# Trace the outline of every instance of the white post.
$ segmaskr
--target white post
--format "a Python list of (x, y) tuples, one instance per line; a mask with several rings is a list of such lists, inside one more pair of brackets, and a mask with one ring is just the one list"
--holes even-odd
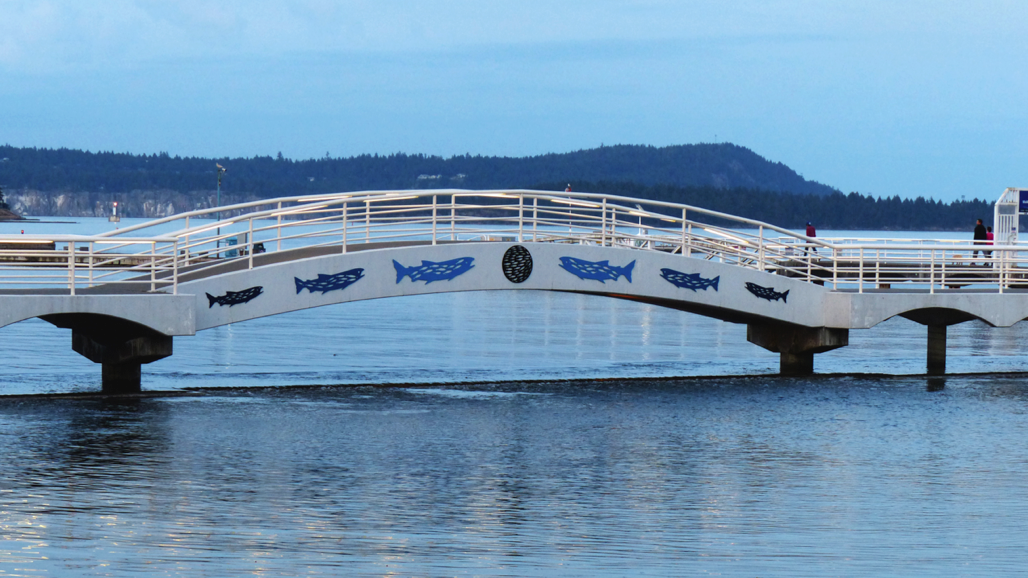
[(930, 273), (929, 277), (930, 289), (930, 294), (934, 294), (934, 277), (935, 255), (935, 249), (931, 249), (930, 262)]
[[(277, 205), (278, 214), (277, 215), (277, 228), (276, 232), (277, 240), (277, 244), (276, 251), (281, 251), (282, 233), (281, 229), (282, 217), (281, 211), (282, 205), (281, 201)], [(344, 220), (345, 218), (345, 212), (344, 214)], [(345, 202), (344, 205), (345, 208)]]
[(764, 246), (763, 231), (763, 227), (761, 224), (758, 228), (758, 270), (762, 272), (764, 271)]
[(366, 200), (365, 203), (366, 207), (365, 216), (365, 227), (366, 229), (365, 242), (368, 243), (370, 242), (370, 200)]
[(538, 210), (538, 197), (533, 197), (533, 218), (532, 237), (533, 243), (537, 238)]
[(689, 241), (687, 223), (687, 211), (683, 207), (682, 212), (682, 250), (681, 252), (683, 256), (691, 257), (691, 248), (689, 245)]
[(150, 291), (153, 292), (156, 290), (156, 242), (152, 240), (151, 244), (150, 259), (150, 265), (151, 287)]
[(451, 228), (451, 241), (456, 241), (455, 225), (456, 203), (457, 196), (453, 193), (451, 196), (451, 208), (450, 212)]
[(859, 269), (858, 273), (859, 277), (858, 284), (858, 293), (863, 293), (864, 263), (864, 249), (862, 246), (859, 250)]
[(876, 249), (875, 277), (875, 284), (876, 288), (880, 288), (881, 283), (880, 272), (880, 249)]
[(524, 219), (524, 200), (523, 193), (519, 193), (518, 220), (518, 234), (517, 238), (519, 243), (523, 243)]
[(347, 207), (348, 203), (344, 202), (342, 208), (342, 223), (343, 241), (342, 252), (344, 255), (347, 251), (347, 236), (348, 232)]
[(608, 200), (604, 197), (602, 201), (601, 212), (601, 246), (606, 246), (606, 222), (607, 210), (606, 205)]
[(436, 242), (437, 228), (437, 195), (432, 195), (432, 240), (431, 244), (434, 246), (438, 243)]
[(94, 242), (90, 241), (88, 245), (88, 271), (89, 287), (93, 287), (94, 273), (94, 266), (93, 268), (94, 261), (93, 257), (94, 253)]
[(75, 282), (75, 265), (74, 242), (69, 240), (68, 245), (69, 271), (69, 281), (70, 293), (73, 297), (76, 293)]
[(832, 279), (833, 290), (837, 290), (838, 274), (838, 254), (837, 250), (834, 246), (831, 250), (832, 251), (833, 267), (833, 281)]
[(254, 250), (253, 227), (253, 220), (252, 216), (249, 220), (248, 241), (248, 269), (253, 269)]
[(172, 281), (173, 295), (177, 295), (178, 283), (178, 258), (177, 260), (179, 242), (177, 237), (174, 242), (173, 248), (174, 256), (172, 265), (173, 269)]
[[(189, 234), (186, 234), (184, 239), (185, 245), (185, 253), (183, 262), (183, 266), (188, 266), (189, 262)], [(185, 229), (188, 230), (189, 228), (189, 217), (185, 217)]]
[(1001, 295), (1004, 291), (1004, 271), (1005, 269), (1006, 251), (999, 251), (998, 275), (999, 287), (999, 292)]

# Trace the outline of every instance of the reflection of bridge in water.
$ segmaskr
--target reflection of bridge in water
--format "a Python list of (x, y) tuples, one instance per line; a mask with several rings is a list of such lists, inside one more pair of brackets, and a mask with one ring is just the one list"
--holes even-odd
[[(748, 326), (747, 340), (780, 354), (782, 373), (812, 373), (814, 354), (848, 345), (848, 330), (869, 328), (898, 315), (928, 326), (927, 373), (945, 373), (946, 326), (978, 318), (993, 326), (1009, 326), (1028, 317), (1028, 246), (992, 245), (989, 253), (974, 254), (985, 247), (959, 242), (873, 239), (853, 240), (811, 239), (774, 226), (694, 207), (611, 196), (551, 192), (438, 190), (366, 192), (275, 199), (176, 215), (97, 236), (4, 236), (0, 241), (0, 326), (35, 317), (72, 330), (72, 349), (102, 365), (104, 392), (139, 391), (141, 365), (171, 355), (173, 338), (222, 325), (302, 309), (366, 299), (456, 291), (495, 290), (547, 290), (616, 297), (678, 309)], [(213, 213), (232, 216), (214, 222)]]

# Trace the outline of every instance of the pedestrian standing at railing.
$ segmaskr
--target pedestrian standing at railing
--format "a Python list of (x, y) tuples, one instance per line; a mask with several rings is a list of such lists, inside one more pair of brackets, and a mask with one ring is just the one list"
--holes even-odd
[[(809, 238), (816, 238), (816, 230), (812, 223), (808, 221), (806, 224), (806, 236)], [(807, 248), (805, 248), (805, 253), (809, 254), (809, 250), (813, 250), (816, 255), (817, 249), (816, 245), (808, 244)]]
[[(987, 242), (986, 244), (990, 246), (994, 245), (994, 238), (993, 227), (989, 226), (986, 234)], [(991, 258), (992, 252), (991, 250), (987, 251), (984, 251), (986, 258)]]
[[(982, 219), (977, 219), (975, 229), (974, 227), (973, 240), (975, 245), (981, 245), (986, 244), (987, 238), (987, 231), (983, 223)], [(978, 249), (974, 249), (972, 253), (972, 261), (977, 258), (979, 251)], [(982, 250), (983, 258), (986, 252)], [(973, 261), (971, 265), (974, 265)]]

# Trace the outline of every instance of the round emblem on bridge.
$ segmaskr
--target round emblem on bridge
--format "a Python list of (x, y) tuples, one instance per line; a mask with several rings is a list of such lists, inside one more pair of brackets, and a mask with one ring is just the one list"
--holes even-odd
[(521, 283), (527, 280), (532, 273), (533, 265), (531, 254), (525, 247), (518, 245), (513, 245), (506, 251), (502, 260), (502, 267), (504, 274), (508, 280), (514, 283)]

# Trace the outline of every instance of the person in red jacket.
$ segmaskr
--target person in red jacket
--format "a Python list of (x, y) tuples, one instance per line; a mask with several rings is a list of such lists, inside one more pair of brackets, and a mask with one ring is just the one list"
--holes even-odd
[[(816, 229), (809, 220), (806, 224), (806, 236), (810, 238), (816, 238)], [(813, 250), (816, 255), (817, 249), (816, 245), (810, 245), (809, 247)], [(808, 249), (805, 249), (805, 253), (809, 253)]]

